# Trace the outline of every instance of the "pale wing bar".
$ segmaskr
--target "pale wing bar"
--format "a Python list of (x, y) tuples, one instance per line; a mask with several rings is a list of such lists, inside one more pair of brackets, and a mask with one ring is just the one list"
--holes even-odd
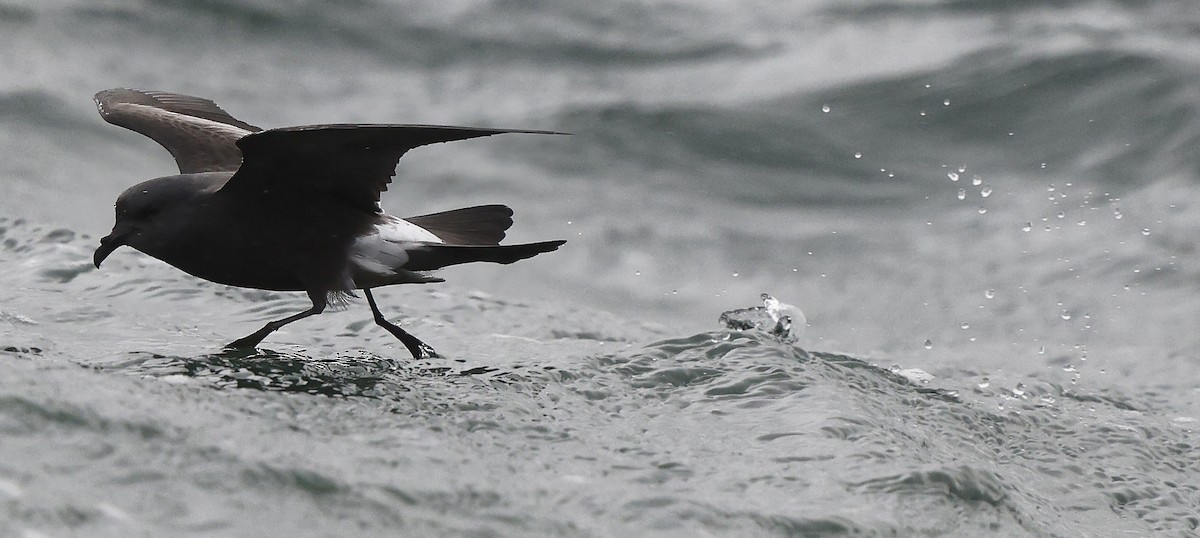
[(241, 162), (241, 153), (236, 144), (237, 139), (262, 129), (234, 118), (210, 100), (167, 92), (127, 89), (120, 88), (101, 91), (94, 98), (100, 115), (108, 122), (134, 131), (153, 139), (169, 151), (175, 159), (181, 173), (190, 173), (237, 170)]

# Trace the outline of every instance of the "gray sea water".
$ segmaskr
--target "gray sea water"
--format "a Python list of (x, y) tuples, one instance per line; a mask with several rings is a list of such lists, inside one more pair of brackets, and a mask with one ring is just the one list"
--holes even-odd
[[(1200, 264), (1200, 7), (1192, 0), (1018, 2), (993, 0), (442, 1), (0, 0), (0, 536), (1189, 536), (1200, 531)], [(364, 303), (289, 325), (252, 353), (222, 353), (221, 344), (307, 306), (303, 295), (237, 289), (206, 283), (125, 248), (94, 271), (90, 252), (111, 225), (113, 199), (129, 184), (175, 171), (170, 157), (150, 140), (100, 121), (90, 95), (109, 86), (159, 89), (210, 97), (241, 119), (265, 127), (332, 122), (430, 123), (563, 130), (574, 137), (502, 136), (423, 148), (406, 155), (382, 204), (393, 214), (417, 214), (482, 203), (506, 203), (517, 211), (510, 241), (569, 239), (563, 250), (512, 265), (447, 269), (445, 284), (381, 289), (383, 311), (449, 358), (417, 361), (374, 323)], [(808, 322), (794, 342), (718, 323), (721, 312), (758, 305), (764, 291), (803, 310)]]

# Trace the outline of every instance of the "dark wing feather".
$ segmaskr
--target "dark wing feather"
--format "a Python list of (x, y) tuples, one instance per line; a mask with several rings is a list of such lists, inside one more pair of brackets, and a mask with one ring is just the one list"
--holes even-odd
[(428, 230), (448, 244), (457, 245), (497, 245), (505, 236), (506, 230), (512, 226), (513, 211), (505, 205), (494, 204), (465, 208), (418, 216), (405, 218), (409, 222)]
[(458, 264), (480, 262), (489, 262), (503, 264), (509, 264), (541, 254), (556, 250), (567, 241), (561, 240), (512, 245), (449, 245), (428, 243), (407, 252), (409, 259), (402, 268), (409, 271), (431, 271)]
[(130, 129), (153, 139), (169, 151), (175, 159), (182, 173), (237, 170), (241, 162), (241, 153), (236, 144), (237, 139), (262, 129), (235, 119), (209, 99), (152, 90), (111, 89), (98, 92), (94, 99), (100, 114), (107, 122)]
[(236, 142), (243, 154), (243, 165), (221, 190), (249, 196), (266, 193), (271, 196), (288, 197), (303, 203), (335, 202), (373, 213), (378, 211), (379, 195), (390, 182), (399, 159), (408, 150), (424, 145), (507, 133), (562, 134), (548, 131), (496, 129), (421, 125), (364, 124), (333, 124), (292, 127), (268, 130), (241, 138)]

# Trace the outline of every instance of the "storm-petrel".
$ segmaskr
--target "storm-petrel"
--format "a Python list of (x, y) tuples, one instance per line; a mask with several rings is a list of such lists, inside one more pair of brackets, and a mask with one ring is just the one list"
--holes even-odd
[(482, 261), (507, 264), (557, 249), (565, 240), (499, 246), (512, 222), (512, 210), (502, 205), (486, 205), (405, 218), (389, 215), (379, 206), (379, 196), (389, 183), (404, 152), (423, 145), (508, 133), (561, 134), (550, 131), (388, 124), (342, 124), (312, 125), (264, 130), (236, 119), (208, 99), (159, 91), (109, 89), (94, 96), (100, 113), (107, 122), (144, 134), (166, 148), (176, 160), (181, 174), (148, 180), (124, 191), (116, 200), (116, 224), (93, 255), (96, 267), (119, 246), (127, 245), (200, 278), (227, 285), (270, 290), (307, 292), (312, 308), (266, 324), (262, 329), (228, 344), (227, 348), (253, 348), (272, 332), (289, 323), (321, 313), (330, 302), (342, 300), (362, 289), (376, 322), (398, 338), (416, 358), (436, 356), (432, 348), (383, 318), (370, 289), (393, 284), (443, 282), (427, 272), (461, 263)]

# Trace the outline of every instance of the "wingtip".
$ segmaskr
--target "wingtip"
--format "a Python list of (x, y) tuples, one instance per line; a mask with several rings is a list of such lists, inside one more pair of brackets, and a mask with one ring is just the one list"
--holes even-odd
[(97, 107), (98, 111), (103, 115), (112, 107), (118, 106), (122, 97), (126, 97), (132, 94), (145, 95), (145, 91), (129, 88), (119, 87), (106, 89), (99, 91), (93, 96), (93, 100)]
[(98, 101), (110, 96), (125, 93), (144, 93), (142, 90), (120, 87), (111, 88), (100, 90), (94, 94), (93, 99)]
[(97, 107), (103, 110), (104, 100), (115, 92), (123, 90), (120, 88), (109, 88), (111, 89), (106, 89), (96, 92), (93, 97), (93, 100)]
[(525, 134), (537, 134), (560, 135), (571, 136), (574, 134), (568, 132), (548, 130), (512, 130), (506, 132)]

